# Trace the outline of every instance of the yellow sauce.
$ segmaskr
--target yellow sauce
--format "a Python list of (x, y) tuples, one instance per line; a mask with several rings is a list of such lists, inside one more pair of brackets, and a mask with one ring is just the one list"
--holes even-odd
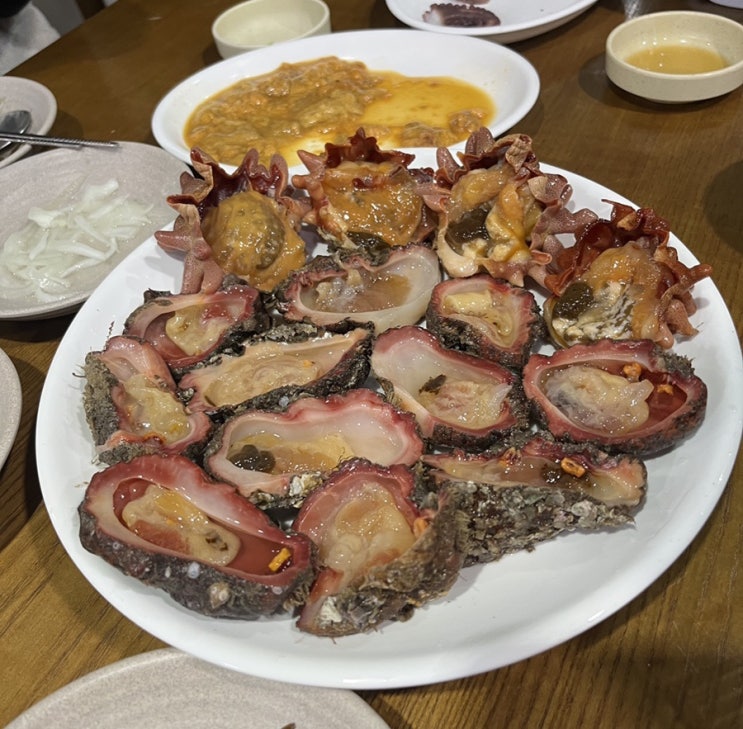
[(708, 48), (679, 43), (671, 45), (653, 45), (643, 49), (631, 55), (626, 59), (627, 63), (645, 70), (671, 74), (696, 74), (714, 71), (725, 68), (728, 64), (720, 54)]
[(299, 162), (296, 149), (322, 154), (325, 143), (344, 144), (361, 127), (384, 148), (448, 146), (465, 139), (478, 128), (489, 123), (496, 112), (492, 100), (483, 90), (468, 83), (449, 77), (408, 77), (391, 71), (369, 71), (363, 63), (328, 57), (294, 64), (284, 64), (271, 73), (243, 80), (217, 93), (197, 107), (185, 125), (184, 137), (189, 147), (199, 147), (223, 164), (238, 165), (251, 148), (257, 149), (262, 162), (267, 163), (272, 153), (280, 153), (291, 166)]

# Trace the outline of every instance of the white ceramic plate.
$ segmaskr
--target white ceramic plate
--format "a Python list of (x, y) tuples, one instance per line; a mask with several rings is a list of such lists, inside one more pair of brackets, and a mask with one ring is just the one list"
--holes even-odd
[(175, 212), (166, 202), (167, 195), (180, 192), (179, 175), (188, 168), (180, 161), (156, 146), (123, 141), (117, 149), (97, 148), (57, 149), (32, 156), (0, 171), (0, 218), (3, 222), (0, 238), (0, 249), (11, 233), (21, 229), (26, 223), (29, 209), (34, 206), (58, 209), (71, 201), (85, 184), (101, 184), (113, 178), (119, 182), (118, 195), (126, 195), (133, 201), (153, 204), (153, 209), (148, 214), (149, 221), (130, 240), (122, 242), (119, 251), (108, 260), (69, 276), (70, 286), (66, 292), (50, 301), (43, 301), (32, 295), (19, 296), (11, 290), (0, 291), (0, 319), (37, 319), (61, 315), (76, 310), (103, 278), (131, 252), (133, 248), (175, 218)]
[(22, 401), (22, 391), (17, 372), (11, 360), (4, 351), (0, 348), (0, 468), (1, 470), (9, 454), (15, 439), (20, 421)]
[(424, 0), (385, 0), (389, 9), (401, 22), (412, 27), (444, 34), (483, 36), (500, 43), (511, 43), (530, 38), (547, 32), (565, 24), (595, 4), (597, 0), (494, 0), (476, 5), (494, 13), (501, 20), (500, 25), (491, 27), (457, 27), (436, 25), (423, 20), (423, 15), (434, 3)]
[(80, 678), (36, 704), (8, 725), (5, 729), (79, 729), (83, 727), (102, 729), (169, 729), (175, 727), (201, 729), (249, 727), (253, 729), (279, 729), (293, 722), (300, 729), (388, 729), (388, 725), (358, 696), (350, 691), (291, 685), (243, 675), (199, 660), (173, 649), (162, 649), (125, 659)]
[[(479, 673), (530, 657), (589, 629), (626, 604), (656, 579), (684, 550), (707, 519), (727, 482), (741, 440), (743, 375), (739, 342), (729, 313), (713, 282), (704, 279), (693, 290), (699, 309), (692, 320), (701, 330), (696, 338), (678, 344), (677, 352), (693, 357), (695, 368), (710, 389), (705, 423), (686, 443), (669, 453), (648, 461), (649, 493), (633, 527), (609, 533), (570, 534), (538, 546), (533, 552), (512, 555), (492, 564), (465, 569), (449, 595), (421, 609), (407, 622), (386, 625), (376, 632), (331, 640), (300, 633), (290, 617), (245, 622), (207, 618), (184, 609), (159, 590), (144, 586), (83, 549), (79, 541), (77, 509), (94, 469), (94, 450), (82, 407), (82, 366), (87, 351), (100, 350), (111, 333), (119, 333), (128, 314), (142, 302), (143, 289), (179, 290), (183, 263), (160, 250), (153, 238), (135, 251), (91, 296), (68, 328), (49, 369), (39, 407), (36, 448), (40, 482), (46, 507), (63, 546), (88, 580), (112, 605), (148, 632), (167, 643), (203, 659), (247, 673), (281, 681), (358, 689), (403, 687), (441, 681)], [(574, 187), (574, 206), (591, 208), (605, 217), (611, 212), (604, 199), (629, 202), (617, 194), (580, 176), (543, 165), (543, 170), (562, 172)], [(685, 264), (696, 261), (679, 240), (672, 240)], [(434, 165), (433, 159), (421, 156), (415, 164)]]
[[(283, 43), (234, 57), (215, 64), (186, 79), (169, 92), (156, 107), (152, 120), (153, 135), (162, 147), (186, 162), (190, 162), (190, 149), (183, 138), (183, 130), (190, 115), (198, 105), (216, 93), (245, 78), (271, 72), (284, 62), (293, 63), (326, 56), (332, 56), (364, 62), (370, 70), (390, 70), (411, 76), (447, 76), (461, 79), (481, 88), (492, 97), (497, 114), (489, 127), (496, 138), (519, 122), (533, 106), (539, 94), (539, 77), (532, 65), (521, 56), (506, 48), (479, 39), (451, 36), (407, 30), (373, 30), (336, 33)], [(421, 150), (408, 149), (415, 153)]]
[[(55, 97), (48, 88), (32, 80), (9, 76), (0, 76), (0, 115), (16, 110), (23, 109), (30, 110), (32, 121), (27, 133), (42, 134), (48, 132), (56, 118), (57, 104)], [(8, 165), (27, 154), (32, 147), (24, 144), (11, 146), (0, 152), (0, 168)]]

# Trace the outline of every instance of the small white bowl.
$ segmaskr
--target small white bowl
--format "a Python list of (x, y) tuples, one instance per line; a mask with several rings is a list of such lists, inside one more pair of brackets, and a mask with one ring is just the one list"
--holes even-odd
[[(730, 92), (743, 84), (743, 25), (727, 18), (710, 13), (685, 11), (669, 11), (639, 16), (621, 24), (609, 34), (606, 44), (606, 73), (611, 81), (626, 91), (653, 101), (667, 103), (682, 103), (714, 98)], [(642, 69), (628, 62), (628, 58), (643, 50), (664, 46), (681, 46), (706, 49), (720, 55), (728, 65), (719, 70), (696, 73), (669, 73)]]
[(331, 28), (329, 7), (321, 0), (248, 0), (226, 10), (216, 18), (212, 25), (212, 34), (219, 54), (225, 59), (238, 54), (272, 45), (276, 43), (329, 33)]

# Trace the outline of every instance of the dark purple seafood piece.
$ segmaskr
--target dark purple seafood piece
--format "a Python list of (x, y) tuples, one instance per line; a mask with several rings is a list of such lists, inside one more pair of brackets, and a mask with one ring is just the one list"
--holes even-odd
[(643, 456), (669, 448), (691, 433), (703, 420), (706, 407), (707, 389), (703, 381), (695, 375), (689, 359), (661, 349), (650, 340), (602, 340), (592, 344), (576, 345), (549, 355), (533, 354), (523, 370), (524, 389), (542, 423), (557, 438), (575, 442), (592, 443), (611, 452), (625, 452)]
[(307, 267), (291, 275), (277, 292), (279, 309), (288, 320), (309, 321), (319, 326), (331, 327), (343, 321), (373, 324), (377, 333), (392, 327), (418, 323), (423, 317), (434, 286), (441, 281), (441, 271), (436, 253), (428, 247), (419, 245), (386, 249), (381, 261), (377, 262), (360, 253), (349, 256), (317, 256)]
[(415, 483), (410, 468), (398, 465), (385, 468), (360, 460), (347, 462), (307, 498), (294, 524), (296, 530), (309, 536), (317, 546), (320, 571), (298, 621), (300, 630), (322, 636), (334, 637), (369, 631), (387, 621), (409, 619), (416, 607), (446, 593), (457, 578), (464, 559), (457, 548), (458, 529), (454, 502), (442, 496), (435, 511), (423, 512), (409, 499)]
[(212, 481), (198, 466), (184, 457), (151, 455), (114, 465), (94, 475), (79, 508), (81, 541), (85, 549), (100, 556), (127, 575), (161, 589), (186, 608), (208, 616), (250, 620), (291, 609), (304, 601), (315, 573), (313, 562), (314, 549), (309, 539), (300, 534), (287, 534), (273, 524), (263, 512), (237, 494), (232, 486)]
[(84, 373), (86, 379), (83, 397), (85, 415), (95, 442), (97, 454), (104, 463), (111, 464), (147, 453), (180, 453), (191, 456), (200, 453), (211, 432), (213, 422), (203, 413), (189, 413), (179, 399), (176, 384), (167, 365), (153, 345), (133, 337), (124, 335), (111, 337), (103, 350), (88, 353), (85, 360)]
[(465, 278), (448, 279), (435, 286), (426, 314), (426, 325), (446, 347), (462, 350), (509, 367), (521, 367), (527, 360), (535, 343), (545, 335), (544, 323), (534, 296), (530, 291), (501, 280), (493, 279), (488, 273)]
[(498, 16), (485, 8), (477, 7), (478, 0), (472, 0), (468, 4), (456, 3), (433, 3), (428, 10), (423, 13), (422, 18), (425, 22), (435, 25), (441, 26), (475, 28), (499, 26), (501, 22)]
[(265, 310), (258, 290), (235, 279), (225, 279), (221, 288), (214, 293), (178, 294), (148, 290), (144, 296), (145, 303), (132, 312), (125, 323), (123, 333), (145, 340), (154, 346), (171, 369), (177, 370), (192, 366), (215, 352), (229, 347), (231, 343), (244, 338), (246, 334), (265, 330), (269, 324), (269, 318)]
[(511, 432), (528, 426), (528, 410), (517, 374), (493, 362), (462, 352), (445, 348), (432, 333), (419, 327), (409, 326), (386, 331), (377, 338), (371, 357), (372, 371), (389, 400), (398, 407), (414, 414), (424, 439), (432, 446), (451, 446), (474, 449), (483, 449), (502, 439)]
[(424, 448), (412, 415), (399, 411), (370, 389), (361, 388), (325, 398), (302, 398), (292, 403), (283, 411), (248, 410), (227, 420), (215, 433), (206, 449), (204, 463), (206, 470), (216, 478), (235, 485), (243, 496), (262, 506), (276, 504), (300, 505), (308, 493), (318, 486), (326, 476), (343, 462), (355, 458), (363, 458), (380, 465), (387, 466), (399, 463), (412, 466), (422, 454)]
[(344, 333), (329, 333), (310, 325), (295, 324), (278, 326), (243, 343), (242, 352), (238, 354), (220, 354), (188, 371), (178, 382), (188, 400), (188, 410), (192, 412), (206, 412), (223, 417), (245, 408), (270, 408), (283, 405), (304, 396), (324, 397), (334, 392), (342, 392), (361, 385), (368, 377), (372, 334), (369, 329), (361, 327), (353, 328)]

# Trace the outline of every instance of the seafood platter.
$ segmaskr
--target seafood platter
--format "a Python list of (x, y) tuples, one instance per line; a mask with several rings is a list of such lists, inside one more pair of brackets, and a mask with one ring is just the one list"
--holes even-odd
[(298, 150), (303, 167), (291, 169), (279, 154), (263, 164), (252, 149), (233, 171), (196, 147), (191, 151), (191, 167), (168, 200), (178, 217), (125, 260), (87, 300), (59, 347), (42, 394), (37, 441), (40, 480), (50, 517), (67, 551), (98, 592), (139, 626), (179, 649), (234, 670), (288, 682), (359, 689), (417, 685), (469, 675), (521, 660), (579, 634), (625, 605), (669, 566), (700, 530), (724, 488), (740, 438), (740, 351), (729, 314), (710, 278), (711, 268), (693, 257), (661, 215), (577, 175), (541, 163), (531, 138), (521, 133), (497, 138), (484, 126), (471, 134), (459, 154), (445, 147), (417, 155), (382, 147), (363, 130), (318, 154)]

